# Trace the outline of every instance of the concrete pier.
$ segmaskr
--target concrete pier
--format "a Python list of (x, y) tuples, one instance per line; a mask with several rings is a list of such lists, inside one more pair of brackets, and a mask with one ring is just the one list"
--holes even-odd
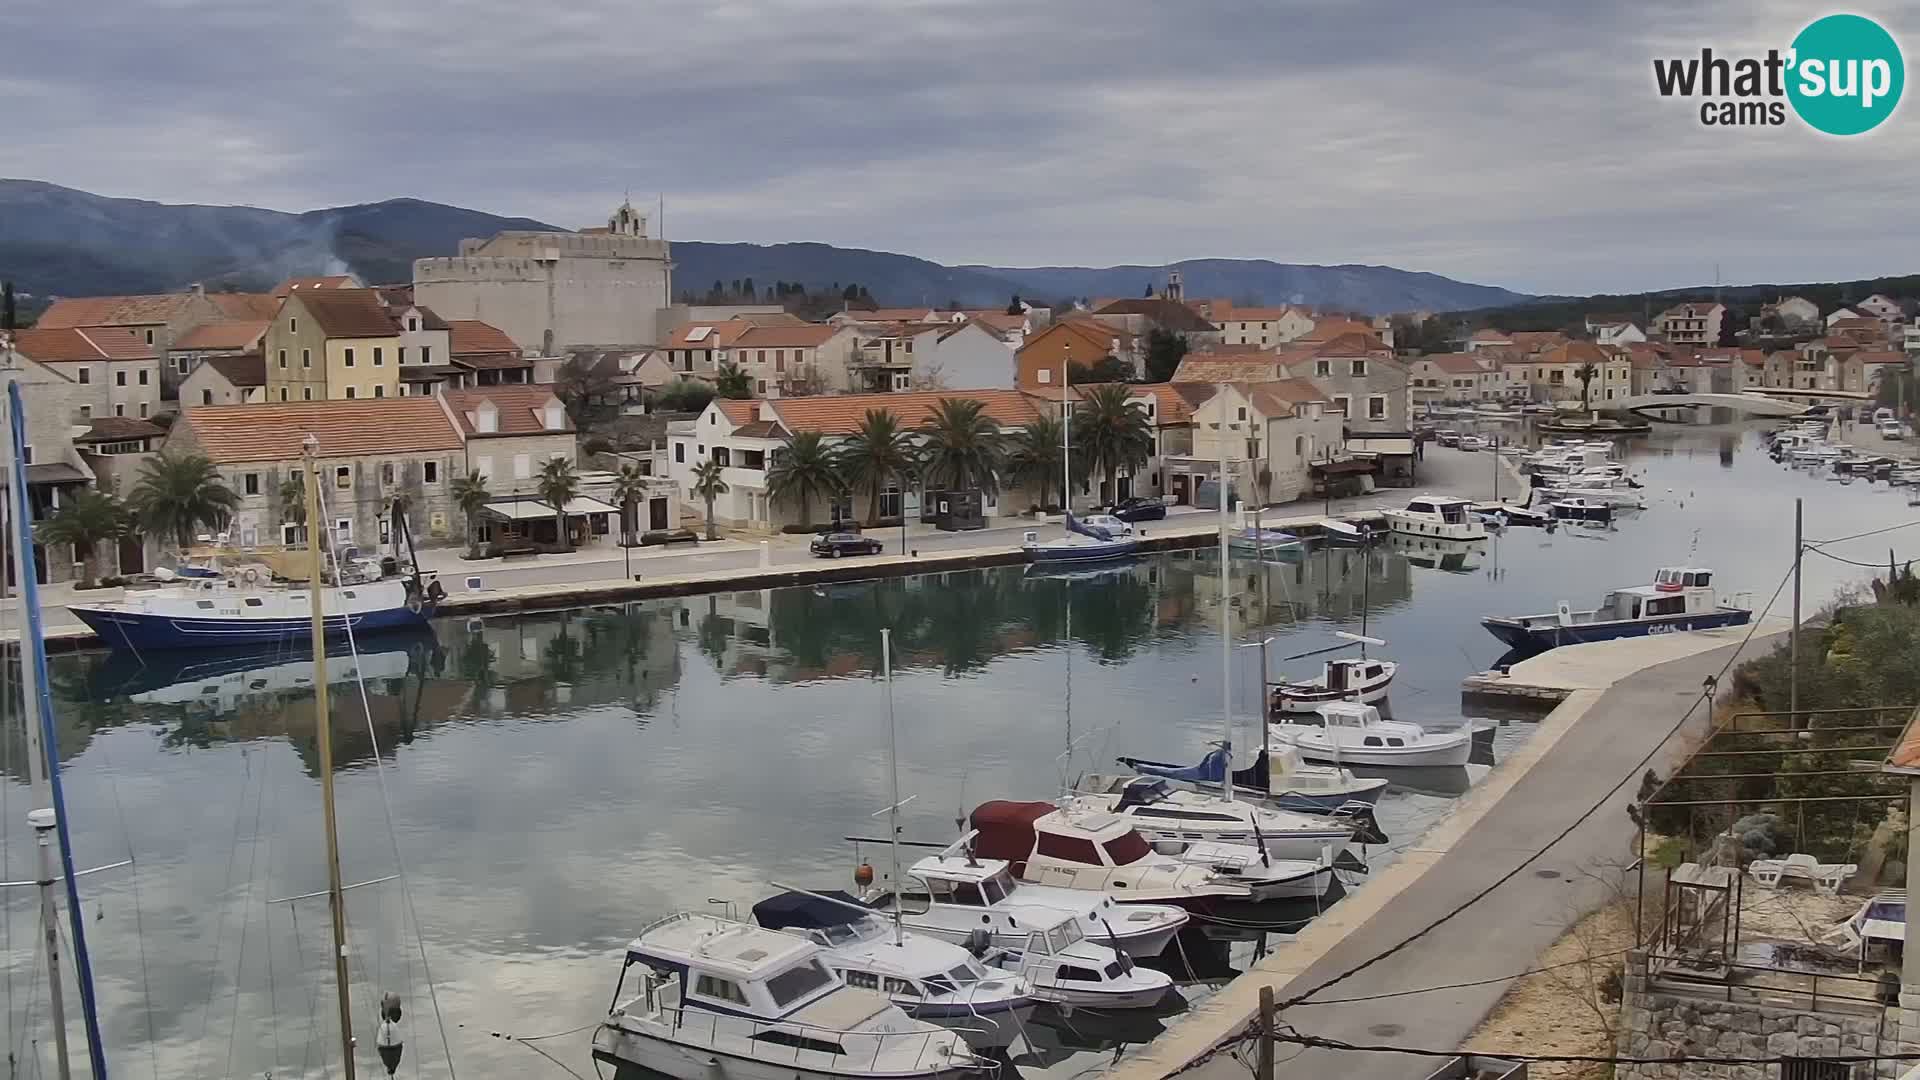
[[(1618, 893), (1630, 862), (1634, 826), (1625, 814), (1644, 768), (1670, 772), (1710, 721), (1711, 708), (1699, 707), (1683, 726), (1680, 718), (1702, 697), (1703, 683), (1732, 658), (1747, 628), (1568, 646), (1514, 667), (1515, 685), (1562, 696), (1535, 734), (1393, 864), (1202, 1005), (1159, 1040), (1116, 1064), (1108, 1075), (1130, 1080), (1158, 1080), (1247, 1029), (1256, 1012), (1260, 987), (1271, 984), (1281, 1001), (1397, 945), (1518, 866), (1605, 797), (1602, 807), (1510, 880), (1401, 951), (1282, 1014), (1280, 1022), (1302, 1033), (1350, 1042), (1454, 1051), (1506, 993), (1506, 981), (1410, 995), (1405, 991), (1497, 979), (1523, 972), (1575, 921)], [(1432, 1071), (1433, 1059), (1392, 1053), (1303, 1050), (1281, 1046), (1278, 1076), (1351, 1080), (1417, 1080)], [(1196, 1078), (1238, 1080), (1246, 1069), (1223, 1054), (1191, 1070)], [(1757, 627), (1742, 656), (1757, 656), (1772, 647), (1785, 621), (1770, 618)], [(1475, 1053), (1523, 1050), (1515, 1047), (1472, 1047)]]

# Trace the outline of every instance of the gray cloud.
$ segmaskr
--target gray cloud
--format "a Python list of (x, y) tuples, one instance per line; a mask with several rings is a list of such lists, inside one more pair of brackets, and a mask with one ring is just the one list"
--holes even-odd
[[(1784, 2), (1470, 7), (1389, 2), (1214, 3), (796, 0), (709, 4), (486, 0), (400, 5), (364, 0), (282, 7), (225, 0), (115, 0), (94, 6), (15, 0), (0, 11), (9, 60), (0, 87), (14, 120), (0, 152), (0, 175), (33, 176), (109, 194), (297, 209), (409, 195), (574, 224), (598, 220), (623, 190), (666, 193), (670, 238), (757, 241), (815, 240), (901, 251), (949, 262), (1102, 264), (1227, 255), (1307, 262), (1381, 262), (1534, 291), (1625, 290), (1727, 281), (1852, 277), (1912, 270), (1888, 197), (1920, 147), (1911, 107), (1871, 138), (1832, 141), (1800, 128), (1713, 131), (1651, 89), (1652, 56), (1782, 45), (1817, 10)], [(1920, 24), (1920, 3), (1904, 0), (1871, 12), (1896, 32)]]

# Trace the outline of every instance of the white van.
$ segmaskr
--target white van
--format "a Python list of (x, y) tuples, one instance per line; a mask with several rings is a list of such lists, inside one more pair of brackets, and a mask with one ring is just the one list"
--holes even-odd
[(1873, 417), (1873, 423), (1877, 426), (1883, 424), (1896, 418), (1893, 409), (1886, 407), (1882, 407), (1875, 410)]

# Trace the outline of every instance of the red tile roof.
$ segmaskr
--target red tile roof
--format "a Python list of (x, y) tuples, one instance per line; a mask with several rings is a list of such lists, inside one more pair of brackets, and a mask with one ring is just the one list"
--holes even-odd
[(1597, 365), (1607, 362), (1608, 356), (1603, 350), (1592, 342), (1582, 341), (1571, 341), (1548, 349), (1535, 356), (1531, 362), (1542, 364), (1570, 364), (1577, 365), (1591, 363)]
[(1374, 329), (1370, 324), (1347, 319), (1330, 317), (1316, 321), (1312, 330), (1297, 340), (1308, 343), (1330, 342), (1336, 338), (1349, 334), (1374, 335)]
[(299, 460), (305, 435), (316, 435), (322, 460), (381, 454), (429, 453), (460, 450), (464, 444), (442, 403), (434, 397), (413, 397), (184, 407), (176, 429), (189, 432), (204, 454), (216, 464)]
[(37, 327), (15, 332), (15, 348), (24, 356), (41, 363), (155, 359), (157, 355), (152, 346), (145, 344), (143, 332), (123, 327), (43, 328)]
[(1429, 354), (1415, 359), (1421, 361), (1429, 362), (1441, 370), (1450, 374), (1477, 374), (1486, 371), (1479, 358), (1471, 354), (1459, 353)]
[(1283, 357), (1272, 353), (1255, 354), (1189, 353), (1180, 363), (1170, 379), (1172, 383), (1212, 383), (1269, 381), (1283, 375)]
[(304, 306), (328, 339), (363, 339), (397, 336), (398, 328), (390, 311), (380, 300), (376, 290), (329, 287), (296, 293), (292, 300)]
[(81, 326), (137, 326), (163, 324), (175, 317), (190, 300), (191, 293), (106, 296), (59, 299), (49, 306), (36, 321), (36, 327), (42, 329), (69, 329)]
[(277, 313), (281, 303), (280, 299), (269, 294), (241, 293), (208, 293), (207, 298), (215, 304), (228, 319), (243, 321), (271, 321)]
[(167, 431), (146, 420), (127, 417), (99, 417), (91, 420), (89, 430), (84, 434), (73, 439), (76, 444), (91, 444), (163, 437)]
[(784, 439), (790, 434), (777, 420), (755, 420), (737, 427), (732, 434), (741, 437), (771, 439)]
[(799, 323), (763, 326), (750, 326), (733, 340), (733, 348), (796, 348), (819, 347), (839, 332), (840, 328), (822, 324)]
[(751, 400), (723, 399), (716, 399), (715, 403), (730, 422), (737, 426), (755, 420), (759, 414), (759, 403)]
[(817, 431), (831, 436), (854, 433), (870, 408), (892, 412), (903, 428), (912, 429), (924, 426), (944, 399), (975, 400), (981, 402), (986, 416), (1003, 428), (1018, 428), (1038, 419), (1041, 413), (1031, 399), (1020, 391), (998, 389), (827, 395), (776, 399), (768, 402), (788, 431)]
[(1150, 396), (1155, 399), (1158, 427), (1192, 422), (1192, 406), (1176, 387), (1169, 383), (1137, 385), (1133, 389), (1134, 396)]
[(497, 411), (498, 421), (497, 431), (488, 434), (517, 436), (574, 432), (573, 426), (562, 410), (562, 426), (557, 429), (546, 427), (545, 406), (557, 400), (551, 386), (536, 384), (515, 384), (445, 390), (442, 395), (468, 435), (478, 434), (472, 418), (483, 402), (491, 402)]
[(1851, 359), (1855, 363), (1866, 365), (1891, 364), (1904, 363), (1909, 359), (1903, 352), (1878, 350), (1880, 351), (1862, 351), (1854, 354)]
[(303, 294), (319, 290), (346, 290), (359, 288), (351, 275), (325, 275), (321, 276), (291, 278), (283, 282), (274, 290), (272, 295), (277, 298), (283, 298), (296, 291)]
[(880, 322), (913, 323), (934, 321), (936, 317), (934, 309), (923, 307), (919, 308), (879, 308), (871, 310), (849, 309), (835, 314), (861, 322)]
[(509, 353), (518, 358), (521, 351), (515, 342), (502, 331), (488, 323), (476, 320), (447, 320), (450, 336), (450, 351), (453, 356), (460, 357), (477, 353)]
[(1138, 298), (1114, 301), (1096, 309), (1096, 315), (1138, 315), (1159, 326), (1172, 331), (1205, 333), (1218, 330), (1214, 324), (1186, 305), (1176, 301), (1157, 298)]
[(270, 325), (271, 321), (244, 321), (236, 322), (204, 324), (191, 329), (174, 342), (173, 348), (183, 350), (243, 350), (255, 347)]

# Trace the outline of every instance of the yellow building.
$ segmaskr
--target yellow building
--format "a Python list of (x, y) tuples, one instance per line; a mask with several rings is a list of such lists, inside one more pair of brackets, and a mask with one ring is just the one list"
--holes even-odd
[(374, 289), (332, 289), (290, 293), (263, 338), (262, 349), (267, 371), (267, 401), (333, 400), (400, 397), (401, 326)]

